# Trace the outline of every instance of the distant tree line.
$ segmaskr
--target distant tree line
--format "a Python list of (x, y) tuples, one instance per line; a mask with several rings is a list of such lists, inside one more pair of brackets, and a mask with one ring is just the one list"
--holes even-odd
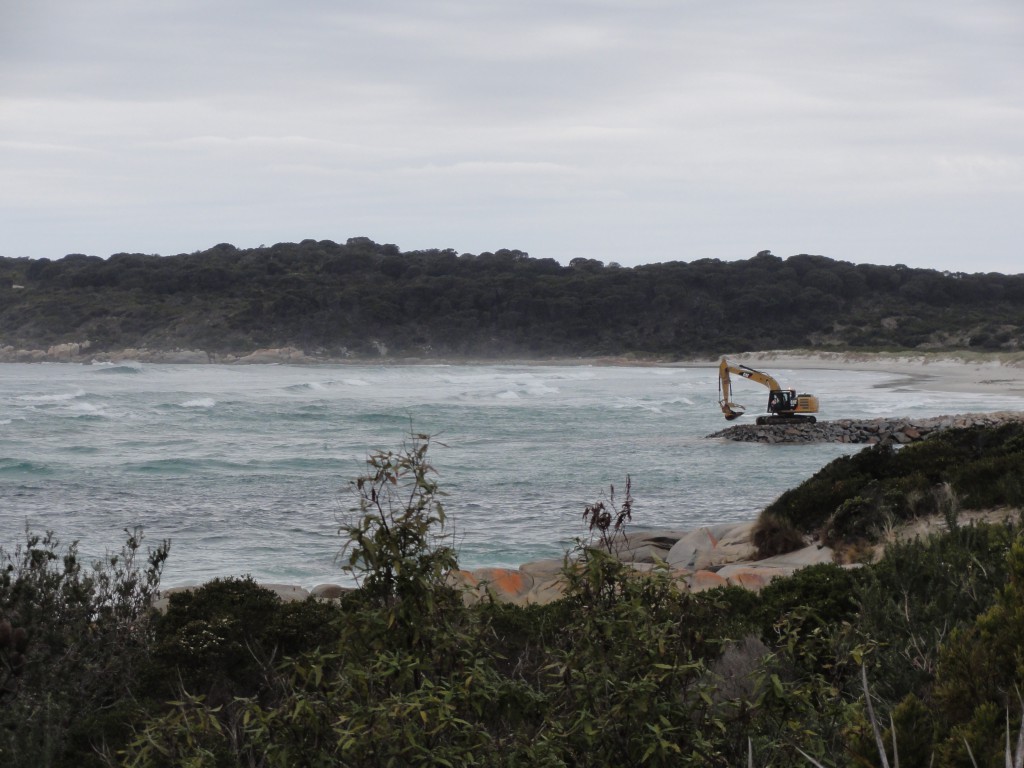
[(343, 243), (310, 240), (249, 249), (222, 244), (201, 252), (168, 256), (120, 253), (106, 259), (74, 253), (58, 260), (0, 258), (0, 344), (28, 348), (88, 339), (95, 351), (131, 347), (203, 349), (214, 352), (238, 352), (264, 347), (296, 346), (314, 355), (377, 355), (383, 344), (392, 355), (414, 356), (679, 355), (715, 355), (722, 351), (806, 347), (848, 349), (949, 349), (1016, 350), (1024, 343), (1024, 275), (981, 274), (853, 263), (804, 254), (782, 259), (765, 250), (746, 260), (699, 259), (626, 267), (578, 257), (566, 266), (513, 249), (462, 255), (450, 249), (407, 251), (365, 238), (352, 238)]

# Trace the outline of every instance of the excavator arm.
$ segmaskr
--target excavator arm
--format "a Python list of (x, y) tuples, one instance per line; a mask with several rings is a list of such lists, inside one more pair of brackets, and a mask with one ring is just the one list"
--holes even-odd
[(719, 367), (719, 404), (727, 420), (733, 420), (744, 414), (745, 407), (739, 404), (732, 402), (732, 388), (731, 384), (730, 373), (737, 370), (729, 365), (727, 361), (723, 358)]

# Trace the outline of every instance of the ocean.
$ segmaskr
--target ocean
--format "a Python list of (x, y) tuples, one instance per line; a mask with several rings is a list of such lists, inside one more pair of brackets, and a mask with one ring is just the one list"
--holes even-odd
[[(169, 538), (172, 550), (162, 579), (165, 586), (197, 584), (219, 576), (250, 575), (262, 582), (297, 584), (350, 583), (340, 567), (338, 528), (357, 503), (350, 482), (365, 472), (370, 451), (400, 449), (412, 431), (432, 435), (429, 457), (444, 496), (449, 532), (463, 567), (514, 566), (535, 559), (561, 556), (584, 531), (583, 507), (605, 497), (613, 483), (620, 498), (629, 475), (634, 503), (632, 528), (690, 529), (706, 524), (754, 519), (763, 507), (834, 458), (862, 448), (833, 444), (770, 446), (706, 438), (728, 425), (718, 409), (716, 368), (566, 365), (255, 365), (57, 364), (0, 364), (0, 547), (11, 552), (27, 530), (51, 530), (92, 558), (121, 548), (125, 528), (142, 527), (150, 545)], [(1024, 408), (1024, 398), (922, 391), (908, 379), (877, 372), (769, 369), (784, 385), (819, 395), (822, 419), (924, 416)], [(739, 381), (733, 398), (756, 414), (768, 399), (762, 386)]]

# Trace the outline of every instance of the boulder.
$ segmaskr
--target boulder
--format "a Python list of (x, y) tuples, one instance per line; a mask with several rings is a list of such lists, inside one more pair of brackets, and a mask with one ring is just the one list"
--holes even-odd
[(310, 592), (300, 586), (283, 584), (268, 583), (266, 584), (260, 584), (260, 586), (273, 592), (284, 602), (295, 602), (302, 601), (309, 597)]
[(752, 523), (727, 523), (711, 526), (706, 526), (681, 537), (672, 548), (665, 559), (671, 569), (703, 570), (752, 557), (756, 549), (751, 542)]
[(310, 595), (315, 598), (326, 600), (335, 600), (339, 599), (348, 593), (352, 591), (352, 588), (344, 587), (334, 584), (321, 584), (314, 587), (310, 590)]
[(488, 599), (503, 603), (524, 604), (526, 595), (534, 588), (534, 578), (528, 573), (520, 569), (494, 568), (483, 568), (470, 571), (458, 570), (449, 575), (449, 584), (463, 591), (464, 602), (473, 603)]
[(565, 558), (551, 558), (542, 560), (525, 563), (520, 566), (520, 570), (532, 576), (535, 580), (550, 579), (560, 574), (565, 565)]
[(530, 604), (545, 605), (560, 599), (564, 596), (565, 590), (565, 581), (563, 576), (559, 575), (542, 581), (537, 581), (531, 591), (524, 596), (521, 604)]
[(717, 575), (725, 578), (728, 584), (756, 592), (769, 584), (774, 579), (791, 575), (794, 570), (786, 568), (775, 568), (744, 565), (731, 566), (727, 573), (725, 567)]
[(728, 582), (725, 578), (714, 572), (706, 570), (699, 570), (690, 575), (688, 579), (689, 591), (696, 593), (727, 586)]
[(652, 544), (645, 544), (634, 549), (623, 551), (618, 553), (618, 557), (622, 562), (652, 564), (658, 561), (666, 561), (670, 549), (656, 546)]
[(835, 562), (834, 551), (829, 547), (813, 544), (798, 550), (756, 561), (759, 567), (774, 567), (798, 569), (811, 565)]

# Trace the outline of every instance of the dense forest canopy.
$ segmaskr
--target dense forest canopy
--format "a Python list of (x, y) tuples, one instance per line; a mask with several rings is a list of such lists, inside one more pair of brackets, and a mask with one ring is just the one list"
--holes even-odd
[(406, 356), (516, 356), (636, 354), (666, 356), (718, 354), (723, 351), (807, 347), (846, 349), (944, 349), (1017, 350), (1024, 341), (1024, 275), (950, 273), (909, 267), (856, 264), (803, 253), (783, 259), (765, 250), (746, 260), (699, 259), (626, 267), (578, 257), (566, 266), (513, 249), (462, 255), (450, 249), (408, 251), (360, 237), (341, 243), (309, 240), (247, 250), (223, 243), (201, 252), (168, 256), (120, 253), (106, 259), (74, 253), (58, 260), (0, 258), (0, 347), (43, 348), (56, 343), (89, 341), (93, 352), (133, 347), (241, 352), (259, 348), (293, 346), (312, 354), (336, 357), (388, 354)]

